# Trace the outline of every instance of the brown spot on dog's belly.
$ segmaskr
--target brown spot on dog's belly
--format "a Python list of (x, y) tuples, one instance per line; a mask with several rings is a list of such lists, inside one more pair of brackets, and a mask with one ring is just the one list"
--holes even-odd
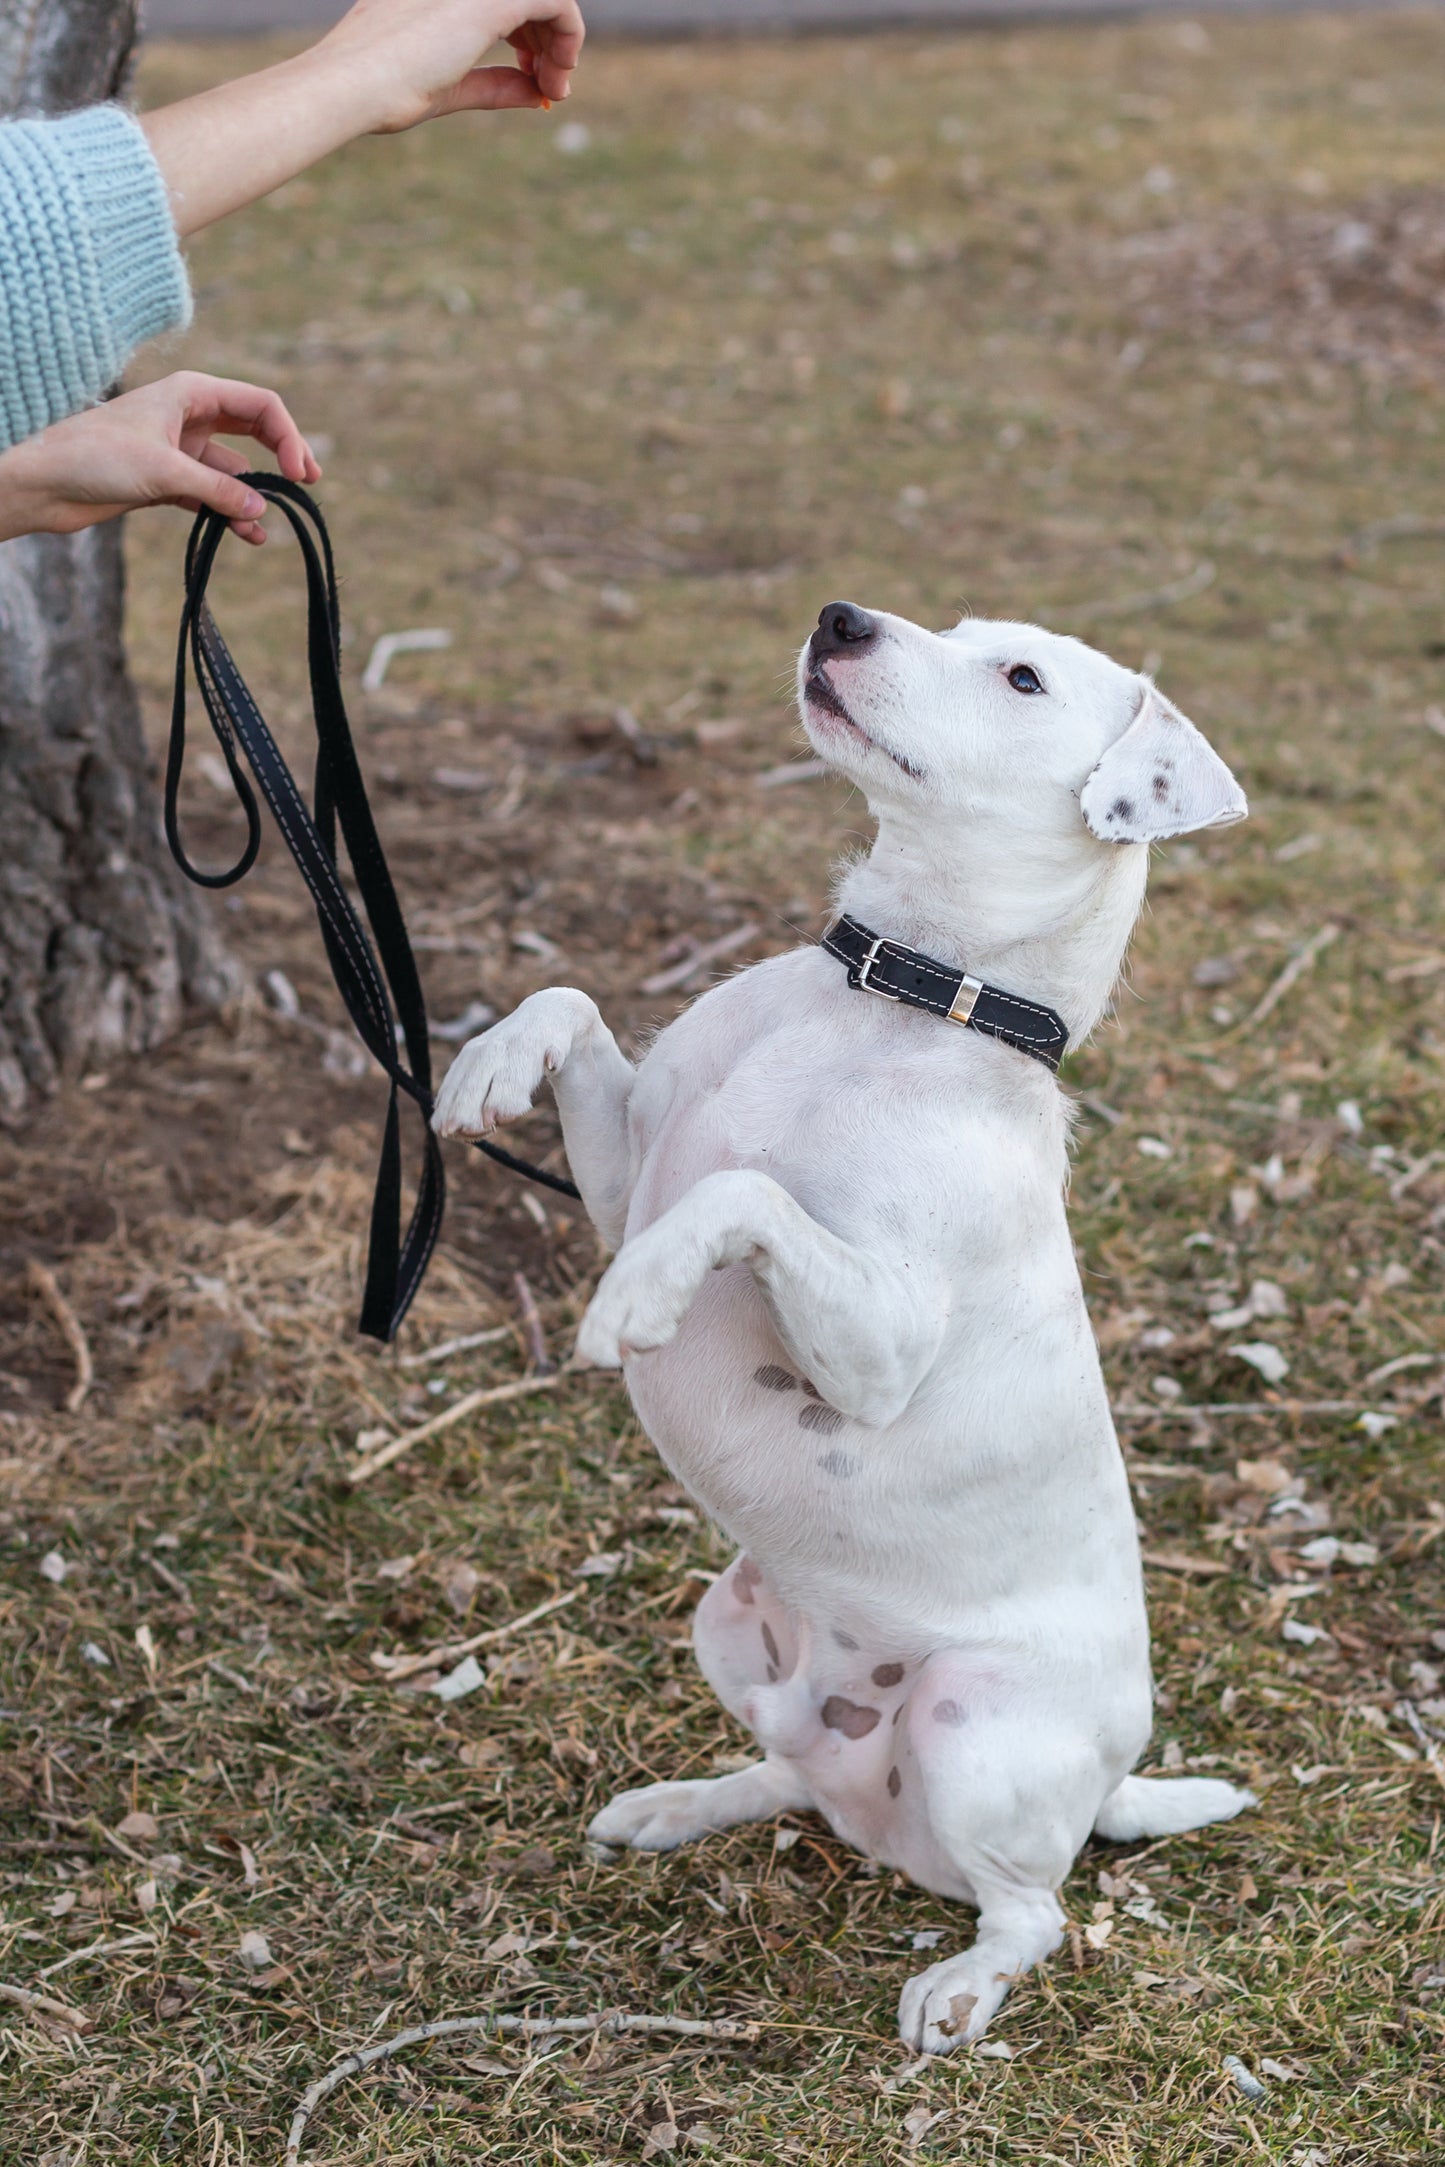
[(804, 1378), (801, 1382), (801, 1387), (805, 1395), (814, 1401), (821, 1401), (822, 1395), (811, 1381)]
[(842, 1427), (845, 1417), (838, 1411), (825, 1405), (810, 1403), (801, 1410), (798, 1417), (799, 1426), (811, 1431), (827, 1434), (832, 1434)]
[(872, 1672), (872, 1681), (876, 1686), (886, 1689), (898, 1685), (904, 1677), (906, 1667), (900, 1662), (888, 1662), (876, 1666)]
[(870, 1733), (881, 1719), (879, 1710), (854, 1703), (840, 1695), (831, 1695), (824, 1701), (820, 1713), (824, 1728), (836, 1730), (851, 1739), (860, 1739)]
[(951, 1727), (961, 1727), (967, 1720), (965, 1712), (956, 1700), (946, 1697), (935, 1704), (932, 1711), (933, 1720), (940, 1724)]
[(896, 1765), (890, 1768), (887, 1778), (887, 1789), (890, 1797), (896, 1800), (900, 1793), (902, 1784), (901, 1774), (899, 1769)]
[(796, 1389), (797, 1381), (791, 1373), (781, 1366), (774, 1364), (764, 1364), (754, 1371), (754, 1381), (767, 1390), (779, 1392)]
[(762, 1572), (749, 1557), (745, 1556), (739, 1559), (733, 1575), (733, 1589), (739, 1603), (750, 1606), (755, 1602), (754, 1588), (762, 1582)]
[(835, 1448), (819, 1456), (816, 1464), (824, 1472), (837, 1479), (849, 1479), (856, 1473), (857, 1463), (847, 1453)]
[(779, 1648), (774, 1634), (768, 1622), (763, 1622), (761, 1629), (761, 1638), (771, 1666), (777, 1666), (780, 1661)]

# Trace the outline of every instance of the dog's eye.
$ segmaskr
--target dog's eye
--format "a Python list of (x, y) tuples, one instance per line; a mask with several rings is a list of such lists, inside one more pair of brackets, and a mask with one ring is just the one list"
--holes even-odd
[(1042, 694), (1045, 688), (1041, 679), (1031, 666), (1024, 664), (1013, 666), (1007, 673), (1007, 681), (1014, 690), (1020, 693), (1029, 695)]

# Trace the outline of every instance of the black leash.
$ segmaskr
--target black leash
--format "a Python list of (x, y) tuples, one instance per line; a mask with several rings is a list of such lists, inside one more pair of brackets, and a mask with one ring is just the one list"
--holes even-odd
[[(213, 510), (200, 512), (189, 536), (165, 788), (165, 831), (171, 852), (188, 879), (216, 890), (239, 882), (255, 862), (261, 839), (261, 813), (239, 747), (311, 894), (335, 983), (362, 1042), (391, 1081), (372, 1211), (360, 1331), (384, 1342), (393, 1339), (421, 1283), (440, 1232), (445, 1204), (445, 1173), (439, 1144), (429, 1125), (433, 1104), (429, 1035), (423, 993), (405, 924), (366, 794), (341, 691), (338, 590), (329, 534), (319, 507), (304, 488), (272, 473), (246, 473), (241, 480), (279, 506), (302, 550), (308, 593), (308, 662), (317, 743), (313, 812), (309, 810), (206, 604), (207, 585), (229, 522)], [(191, 863), (181, 843), (177, 804), (185, 752), (188, 657), (248, 825), (246, 845), (230, 870), (206, 873)], [(402, 1173), (400, 1095), (415, 1101), (426, 1121), (423, 1167), (406, 1236), (401, 1231)], [(579, 1197), (575, 1184), (481, 1140), (477, 1147), (498, 1163), (563, 1195)], [(338, 824), (371, 936), (342, 884), (336, 849)], [(398, 1021), (407, 1059), (398, 1054)]]

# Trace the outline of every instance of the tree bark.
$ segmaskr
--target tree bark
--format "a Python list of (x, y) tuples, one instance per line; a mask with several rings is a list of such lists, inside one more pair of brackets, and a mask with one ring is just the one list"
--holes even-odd
[[(70, 537), (35, 536), (0, 545), (0, 1119), (15, 1119), (33, 1100), (98, 1060), (146, 1051), (175, 1029), (188, 1003), (215, 1007), (239, 990), (239, 975), (228, 959), (198, 893), (173, 868), (162, 838), (136, 695), (127, 671), (123, 641), (124, 571), (120, 522)], [(137, 35), (138, 0), (0, 0), (0, 115), (59, 112), (114, 97), (126, 87)]]

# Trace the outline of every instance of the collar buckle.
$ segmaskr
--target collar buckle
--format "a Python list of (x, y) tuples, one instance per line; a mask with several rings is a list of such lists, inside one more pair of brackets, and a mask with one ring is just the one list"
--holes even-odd
[(880, 949), (886, 945), (884, 936), (878, 935), (873, 937), (867, 951), (858, 966), (855, 981), (856, 986), (880, 998), (895, 1002), (900, 1000), (900, 995), (872, 982), (870, 975), (877, 961)]

